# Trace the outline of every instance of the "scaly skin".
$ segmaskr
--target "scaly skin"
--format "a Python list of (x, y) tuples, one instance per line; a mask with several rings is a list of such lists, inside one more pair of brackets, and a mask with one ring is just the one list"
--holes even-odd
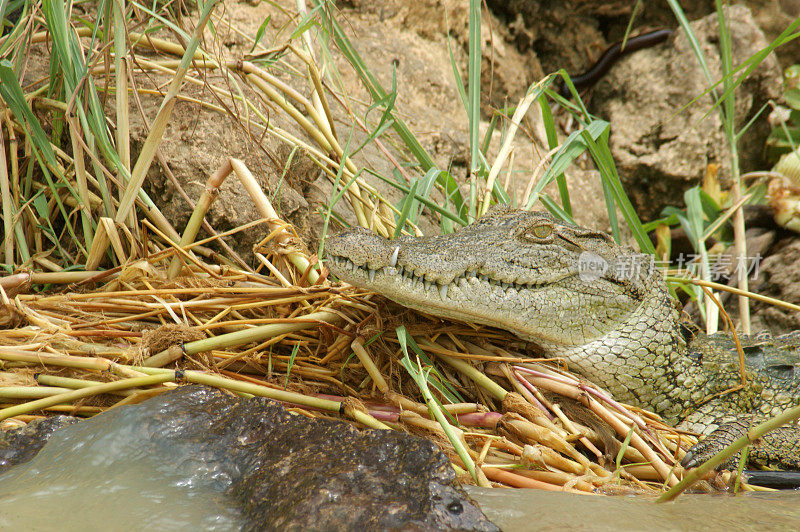
[[(752, 363), (748, 368), (748, 387), (722, 397), (713, 396), (740, 383), (736, 355), (731, 342), (718, 335), (700, 338), (687, 347), (678, 325), (678, 312), (660, 274), (647, 257), (615, 244), (605, 233), (567, 225), (546, 214), (498, 208), (455, 234), (421, 239), (403, 237), (390, 241), (359, 227), (327, 240), (328, 266), (341, 280), (379, 293), (403, 305), (436, 316), (502, 328), (539, 345), (548, 356), (566, 358), (570, 368), (606, 388), (620, 400), (658, 412), (669, 421), (710, 436), (696, 446), (683, 462), (688, 467), (698, 464), (759, 421), (800, 402), (799, 380), (793, 373), (799, 355), (786, 349), (797, 345), (796, 339), (782, 340), (747, 340), (746, 348)], [(792, 426), (778, 430), (751, 451), (751, 462), (800, 470), (800, 433)]]

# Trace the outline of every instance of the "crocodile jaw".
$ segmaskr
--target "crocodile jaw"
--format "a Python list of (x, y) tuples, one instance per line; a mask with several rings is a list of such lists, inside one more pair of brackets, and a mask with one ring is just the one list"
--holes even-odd
[[(514, 326), (518, 320), (509, 315), (512, 311), (522, 312), (525, 307), (533, 307), (535, 298), (534, 292), (545, 288), (530, 288), (512, 283), (504, 283), (470, 272), (466, 272), (443, 284), (427, 281), (422, 277), (390, 265), (374, 269), (364, 264), (357, 265), (344, 256), (329, 256), (329, 267), (340, 279), (353, 285), (375, 291), (402, 305), (428, 314), (461, 321), (505, 328), (525, 339), (557, 344), (559, 339), (543, 330), (533, 337), (530, 330)], [(474, 304), (479, 301), (487, 302), (481, 305)]]
[[(510, 331), (524, 339), (536, 342), (548, 352), (562, 354), (565, 348), (585, 345), (619, 328), (641, 306), (646, 278), (640, 276), (629, 280), (616, 278), (613, 271), (588, 280), (581, 278), (578, 267), (579, 255), (588, 249), (612, 263), (620, 249), (607, 236), (558, 223), (546, 214), (501, 210), (454, 234), (426, 239), (402, 238), (390, 241), (359, 227), (327, 240), (328, 266), (339, 278), (351, 284), (377, 292), (405, 306), (436, 316), (499, 327)], [(538, 224), (546, 224), (558, 241), (530, 242), (519, 237), (525, 230)]]

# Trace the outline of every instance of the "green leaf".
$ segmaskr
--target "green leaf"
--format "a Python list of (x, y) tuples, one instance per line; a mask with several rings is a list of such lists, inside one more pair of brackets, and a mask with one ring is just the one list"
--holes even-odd
[[(85, 253), (85, 249), (81, 246), (55, 183), (49, 169), (57, 171), (58, 167), (56, 157), (48, 138), (35, 115), (34, 115), (25, 98), (11, 63), (4, 58), (0, 63), (0, 95), (11, 110), (14, 115), (26, 130), (33, 142), (35, 156), (40, 166), (70, 235), (77, 246)], [(66, 186), (73, 196), (78, 197), (78, 195), (69, 182), (63, 175), (59, 175), (59, 186)]]
[(680, 209), (670, 206), (663, 208), (661, 215), (661, 218), (643, 224), (644, 231), (648, 233), (655, 230), (661, 224), (672, 226), (676, 225), (680, 223), (675, 212), (681, 213)]
[(296, 356), (299, 350), (300, 343), (296, 343), (293, 347), (287, 366), (287, 372), (285, 378), (284, 387), (285, 389), (288, 384), (289, 377), (294, 363), (294, 361)]
[[(428, 199), (441, 171), (432, 167), (418, 182), (418, 193), (419, 197)], [(424, 208), (424, 204), (422, 204), (415, 198), (409, 218), (413, 223), (416, 223)]]
[(571, 215), (571, 214), (564, 210), (546, 193), (542, 193), (540, 197), (540, 201), (548, 211), (553, 215), (562, 220), (572, 224), (576, 225), (574, 220)]
[[(642, 252), (654, 255), (655, 249), (648, 235), (644, 230), (637, 214), (625, 192), (616, 169), (614, 161), (607, 143), (607, 137), (602, 146), (597, 143), (588, 130), (584, 130), (582, 136), (597, 166), (605, 185), (603, 189), (610, 192), (613, 197), (615, 204), (619, 209), (638, 244)], [(610, 220), (613, 213), (609, 213)]]
[[(326, 26), (339, 50), (352, 66), (374, 101), (385, 98), (386, 93), (377, 78), (368, 68), (358, 52), (345, 34), (338, 22), (329, 15), (326, 19)], [(400, 139), (419, 164), (424, 172), (436, 167), (432, 158), (422, 146), (403, 120), (393, 114), (393, 121), (392, 126)], [(459, 189), (447, 182), (448, 172), (443, 172), (438, 175), (437, 183), (445, 190), (445, 194), (452, 199), (458, 213), (457, 218), (466, 218), (466, 213), (461, 214), (465, 207), (463, 198)], [(321, 0), (315, 0), (321, 7)], [(328, 11), (322, 11), (328, 16)]]
[[(427, 198), (417, 195), (414, 198), (426, 206), (433, 211), (463, 226), (468, 225), (465, 219), (460, 217), (449, 210), (441, 206)], [(368, 168), (364, 168), (366, 172), (371, 174), (388, 184), (400, 190), (407, 195), (410, 193), (410, 188), (394, 181), (390, 180)], [(440, 171), (437, 177), (438, 182), (444, 181), (446, 186), (457, 189), (458, 185), (455, 179), (448, 172)], [(449, 199), (453, 199), (456, 194), (450, 195), (445, 196)]]
[[(558, 146), (558, 140), (557, 127), (549, 103), (543, 94), (538, 100), (539, 106), (541, 110), (543, 122), (548, 142), (548, 146), (551, 150)], [(572, 209), (565, 175), (563, 172), (555, 176), (562, 202), (563, 212), (572, 217)]]
[(479, 133), (480, 127), (480, 92), (482, 56), (481, 15), (481, 0), (469, 0), (469, 7), (468, 68), (468, 103), (467, 107), (469, 131), (469, 141), (471, 158), (470, 167), (470, 174), (476, 173), (479, 167), (480, 153)]
[(398, 340), (404, 353), (408, 356), (407, 349), (409, 346), (425, 365), (430, 367), (430, 373), (434, 374), (438, 380), (428, 379), (428, 383), (438, 391), (452, 403), (463, 402), (464, 400), (460, 395), (444, 377), (439, 372), (435, 367), (430, 359), (422, 350), (408, 332), (404, 326), (398, 326), (396, 330)]
[(784, 94), (784, 98), (787, 104), (794, 110), (800, 110), (800, 88), (793, 88), (788, 90)]
[(260, 42), (264, 35), (265, 31), (267, 27), (271, 21), (271, 15), (267, 15), (267, 16), (259, 27), (254, 38), (254, 41), (249, 53), (253, 54), (252, 53)]
[(688, 190), (684, 194), (684, 199), (686, 206), (686, 221), (689, 222), (683, 226), (695, 250), (699, 250), (700, 246), (700, 238), (704, 232), (704, 225), (703, 208), (701, 198), (701, 191), (700, 187), (696, 186)]
[(710, 222), (717, 219), (721, 215), (723, 210), (715, 200), (706, 192), (700, 188), (699, 191), (699, 197), (705, 218)]
[(402, 230), (405, 225), (407, 219), (413, 205), (419, 180), (415, 179), (408, 195), (404, 198), (402, 208), (398, 218), (396, 227), (394, 232), (393, 239), (397, 238), (402, 234)]
[(609, 125), (608, 122), (601, 120), (596, 120), (587, 125), (585, 129), (578, 130), (569, 135), (553, 158), (550, 166), (534, 187), (525, 205), (525, 210), (530, 210), (533, 205), (538, 199), (540, 192), (557, 176), (563, 174), (572, 162), (588, 148), (582, 138), (582, 134), (585, 130), (593, 139), (597, 139)]
[(316, 17), (317, 12), (321, 9), (322, 5), (317, 5), (302, 18), (297, 26), (290, 36), (290, 39), (296, 39), (312, 27), (319, 24)]
[(418, 356), (416, 365), (411, 361), (405, 345), (401, 343), (404, 355), (400, 362), (415, 382), (425, 399), (426, 404), (433, 418), (439, 423), (451, 444), (474, 479), (477, 483), (477, 477), (475, 465), (468, 451), (448, 421), (446, 417), (453, 417), (445, 414), (441, 404), (431, 393), (428, 386), (429, 380), (430, 368), (423, 368)]

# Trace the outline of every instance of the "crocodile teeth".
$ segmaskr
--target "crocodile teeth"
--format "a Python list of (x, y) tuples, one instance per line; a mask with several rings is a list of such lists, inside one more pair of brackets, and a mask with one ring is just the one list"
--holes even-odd
[(371, 282), (373, 282), (375, 277), (376, 271), (375, 269), (369, 269), (369, 273), (368, 274), (370, 283)]
[(347, 261), (345, 264), (345, 269), (348, 270), (353, 270), (353, 272), (356, 268), (355, 264), (350, 260), (348, 258)]
[(404, 276), (404, 266), (400, 266), (397, 271), (399, 276)]
[(390, 259), (389, 264), (392, 266), (396, 266), (400, 248), (400, 246), (395, 246), (394, 250)]
[(446, 300), (448, 290), (449, 286), (448, 284), (444, 284), (439, 286), (439, 293), (442, 300)]
[(431, 281), (425, 280), (423, 281), (426, 292), (430, 287), (431, 285)]

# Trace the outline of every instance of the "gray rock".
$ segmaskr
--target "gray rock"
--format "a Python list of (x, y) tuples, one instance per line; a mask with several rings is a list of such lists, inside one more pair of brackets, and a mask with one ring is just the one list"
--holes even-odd
[[(610, 143), (624, 184), (637, 211), (645, 219), (655, 219), (666, 205), (683, 205), (683, 191), (700, 182), (709, 163), (721, 164), (718, 176), (725, 186), (730, 180), (730, 158), (721, 120), (717, 109), (711, 111), (712, 101), (709, 94), (689, 104), (707, 89), (706, 79), (682, 31), (678, 31), (674, 37), (662, 45), (634, 53), (621, 60), (597, 86), (593, 98), (596, 114), (612, 123)], [(769, 55), (736, 91), (736, 130), (749, 121), (768, 99), (780, 97), (781, 74), (775, 58)], [(768, 44), (746, 7), (736, 5), (727, 10), (733, 50), (733, 64), (738, 65)], [(690, 24), (708, 63), (713, 80), (720, 79), (717, 14), (713, 14)], [(765, 119), (755, 121), (740, 141), (740, 147), (762, 146), (770, 128)], [(760, 167), (761, 148), (740, 151), (742, 172)]]
[(76, 418), (65, 416), (55, 416), (31, 422), (21, 428), (13, 430), (0, 431), (0, 472), (9, 467), (27, 462), (35, 456), (55, 431), (61, 428), (79, 422)]
[[(447, 458), (429, 441), (394, 431), (359, 430), (346, 423), (291, 414), (276, 402), (261, 398), (240, 399), (208, 387), (184, 386), (134, 406), (118, 408), (57, 432), (39, 456), (18, 470), (28, 476), (66, 467), (58, 458), (83, 452), (86, 457), (70, 466), (84, 473), (100, 465), (106, 491), (124, 494), (132, 491), (120, 484), (135, 464), (146, 465), (147, 476), (183, 486), (191, 491), (207, 485), (224, 494), (244, 520), (243, 530), (302, 529), (326, 530), (427, 529), (498, 530), (460, 488)], [(17, 468), (9, 468), (3, 480), (18, 486)], [(0, 501), (9, 496), (0, 489)], [(125, 503), (112, 498), (109, 505)], [(57, 453), (47, 452), (62, 443)], [(137, 508), (137, 513), (147, 512), (146, 508)], [(112, 479), (112, 472), (123, 472)], [(221, 509), (210, 507), (212, 514)]]

